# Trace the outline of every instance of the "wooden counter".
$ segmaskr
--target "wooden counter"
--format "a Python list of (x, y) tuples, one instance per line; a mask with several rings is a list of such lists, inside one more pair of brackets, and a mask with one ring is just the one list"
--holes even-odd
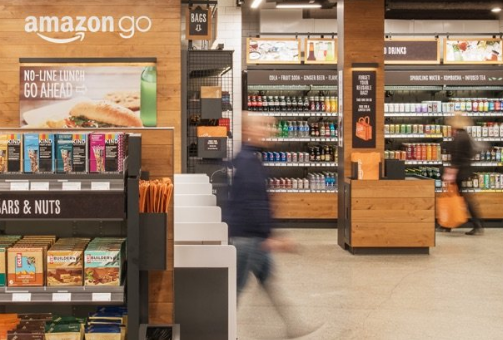
[(270, 195), (273, 217), (279, 219), (337, 219), (337, 214), (338, 198), (337, 193), (271, 193)]
[(352, 250), (356, 250), (364, 248), (422, 248), (427, 249), (435, 245), (435, 195), (434, 180), (395, 180), (367, 181), (349, 180), (345, 183), (346, 187), (345, 203), (349, 201), (350, 205), (344, 224), (346, 229), (344, 233), (345, 245)]

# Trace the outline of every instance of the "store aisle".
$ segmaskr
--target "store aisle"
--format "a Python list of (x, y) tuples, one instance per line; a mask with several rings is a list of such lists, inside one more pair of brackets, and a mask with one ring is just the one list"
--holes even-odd
[[(288, 234), (302, 244), (302, 254), (277, 254), (277, 279), (292, 302), (290, 307), (301, 311), (305, 319), (313, 325), (325, 323), (315, 334), (301, 338), (308, 340), (357, 340), (370, 339), (374, 340), (475, 339), (482, 340), (503, 339), (503, 229), (487, 229), (483, 237), (468, 237), (462, 229), (449, 233), (437, 233), (437, 247), (432, 249), (430, 255), (418, 256), (352, 256), (336, 245), (336, 230), (287, 230)], [(285, 339), (285, 329), (270, 303), (253, 279), (243, 295), (238, 312), (239, 340), (268, 339)]]

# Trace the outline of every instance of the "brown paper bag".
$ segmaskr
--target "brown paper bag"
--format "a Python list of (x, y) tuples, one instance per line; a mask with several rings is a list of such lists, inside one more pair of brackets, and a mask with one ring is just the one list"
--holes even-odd
[(358, 180), (379, 180), (379, 169), (381, 158), (380, 153), (376, 152), (352, 152), (351, 155), (351, 162), (354, 162), (358, 164)]

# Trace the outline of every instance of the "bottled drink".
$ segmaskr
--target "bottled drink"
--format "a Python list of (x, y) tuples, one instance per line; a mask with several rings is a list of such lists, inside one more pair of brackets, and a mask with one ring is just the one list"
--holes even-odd
[(305, 122), (304, 123), (304, 137), (306, 137), (310, 136), (310, 127), (307, 121)]
[(310, 112), (311, 111), (315, 111), (316, 109), (315, 97), (309, 97)]
[(466, 107), (466, 111), (471, 112), (472, 110), (472, 99), (470, 98), (467, 99)]
[(283, 137), (287, 138), (287, 136), (288, 138), (291, 131), (291, 122), (285, 122), (284, 126), (283, 127)]
[(289, 95), (286, 99), (286, 111), (291, 112), (292, 110), (292, 104), (290, 96)]
[(306, 97), (304, 97), (303, 106), (303, 111), (309, 111), (310, 109), (310, 104), (309, 99), (306, 95)]
[(279, 121), (278, 125), (277, 126), (278, 131), (277, 132), (277, 137), (283, 137), (283, 123), (284, 125), (283, 121)]
[(320, 161), (324, 162), (326, 159), (326, 155), (324, 147), (320, 147)]
[(332, 112), (330, 97), (328, 96), (326, 96), (325, 99), (325, 112)]
[(326, 97), (322, 96), (320, 98), (320, 110), (321, 112), (325, 112), (326, 111), (325, 98)]
[(247, 109), (250, 111), (252, 111), (251, 106), (253, 105), (251, 104), (252, 102), (250, 94), (248, 97), (247, 95)]
[(311, 61), (315, 61), (316, 59), (314, 49), (314, 43), (310, 41), (309, 46), (308, 56), (307, 60)]
[(319, 135), (321, 136), (325, 136), (325, 126), (323, 122), (321, 122), (320, 125), (320, 130)]
[(256, 104), (257, 108), (257, 111), (263, 111), (263, 109), (262, 96), (257, 96), (257, 100)]
[(331, 137), (335, 137), (336, 135), (335, 127), (334, 122), (331, 122), (329, 127), (330, 131), (330, 135)]
[(277, 112), (281, 110), (280, 104), (280, 100), (278, 96), (274, 96), (274, 103), (275, 111), (277, 111)]
[(269, 110), (267, 96), (263, 96), (262, 103), (262, 109), (264, 112), (268, 112)]
[(297, 111), (297, 100), (295, 96), (293, 96), (291, 102), (291, 110), (295, 112)]
[(320, 99), (319, 97), (315, 97), (315, 111), (320, 112), (321, 110), (321, 106)]
[(280, 111), (285, 112), (286, 110), (286, 105), (285, 96), (280, 96), (279, 101), (280, 99)]
[(156, 82), (157, 75), (156, 66), (148, 66), (143, 69), (141, 76), (140, 93), (140, 117), (144, 126), (149, 127), (155, 127), (157, 124), (157, 80)]

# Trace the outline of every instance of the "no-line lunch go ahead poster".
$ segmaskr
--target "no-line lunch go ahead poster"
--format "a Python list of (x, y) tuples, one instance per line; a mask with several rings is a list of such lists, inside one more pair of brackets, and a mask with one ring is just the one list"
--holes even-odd
[(22, 63), (20, 69), (20, 126), (26, 128), (52, 128), (56, 129), (71, 128), (152, 127), (157, 126), (157, 71), (155, 63), (135, 63), (130, 65), (98, 64), (38, 64)]

